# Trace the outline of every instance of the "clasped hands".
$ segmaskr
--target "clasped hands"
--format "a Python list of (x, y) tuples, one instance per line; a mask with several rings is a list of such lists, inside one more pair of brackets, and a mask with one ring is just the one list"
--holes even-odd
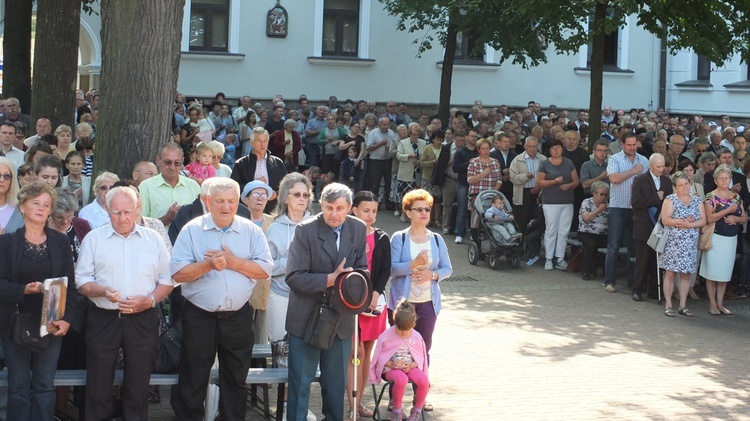
[(428, 282), (432, 279), (432, 274), (429, 267), (429, 250), (422, 250), (418, 255), (411, 263), (411, 268), (412, 272), (410, 276), (413, 283), (423, 283)]
[(127, 314), (135, 314), (147, 310), (152, 307), (152, 299), (148, 296), (130, 296), (123, 298), (118, 290), (111, 287), (106, 287), (104, 297), (111, 302), (117, 304), (120, 312)]

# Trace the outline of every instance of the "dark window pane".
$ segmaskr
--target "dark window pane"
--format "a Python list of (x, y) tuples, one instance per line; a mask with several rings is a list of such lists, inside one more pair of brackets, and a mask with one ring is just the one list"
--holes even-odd
[(700, 80), (710, 80), (711, 66), (711, 62), (704, 56), (698, 56), (697, 79)]
[(358, 11), (359, 7), (359, 0), (325, 0), (325, 9), (332, 9), (354, 11)]
[(343, 17), (342, 52), (347, 53), (352, 53), (356, 54), (358, 45), (358, 16), (348, 16), (347, 17)]
[(322, 49), (326, 52), (336, 52), (336, 16), (324, 16), (323, 29), (323, 45)]
[(227, 45), (228, 31), (228, 21), (227, 23), (228, 16), (223, 14), (212, 14), (212, 33), (211, 46), (215, 48), (221, 48), (226, 49), (228, 44)]

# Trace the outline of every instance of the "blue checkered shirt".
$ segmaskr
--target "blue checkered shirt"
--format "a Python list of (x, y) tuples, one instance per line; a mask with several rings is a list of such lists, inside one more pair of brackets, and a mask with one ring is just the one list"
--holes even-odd
[[(641, 173), (646, 173), (649, 169), (649, 163), (647, 158), (637, 153), (632, 163), (626, 156), (622, 150), (616, 154), (610, 157), (607, 166), (607, 173), (609, 174), (626, 172), (631, 170), (638, 164), (642, 164), (642, 169)], [(618, 184), (611, 183), (610, 190), (610, 208), (620, 208), (631, 209), (632, 182), (635, 176), (632, 176), (623, 182)]]

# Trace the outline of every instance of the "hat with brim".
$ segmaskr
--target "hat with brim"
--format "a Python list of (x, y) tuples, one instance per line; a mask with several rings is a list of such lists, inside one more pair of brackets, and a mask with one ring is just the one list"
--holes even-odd
[(241, 197), (243, 199), (249, 195), (252, 191), (259, 188), (263, 188), (270, 197), (273, 192), (270, 186), (263, 182), (258, 180), (253, 180), (245, 185), (242, 192)]
[(345, 272), (338, 275), (332, 287), (331, 304), (340, 314), (359, 314), (369, 307), (372, 296), (372, 286), (369, 271), (359, 270), (349, 272)]

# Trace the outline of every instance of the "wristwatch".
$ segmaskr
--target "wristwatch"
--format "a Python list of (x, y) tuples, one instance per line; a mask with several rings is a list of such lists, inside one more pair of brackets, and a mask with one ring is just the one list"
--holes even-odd
[(438, 280), (438, 273), (435, 271), (433, 271), (431, 276), (431, 280)]
[(154, 297), (152, 296), (154, 295), (149, 295), (150, 300), (151, 298), (152, 303), (151, 308), (155, 308), (156, 306), (156, 301)]

